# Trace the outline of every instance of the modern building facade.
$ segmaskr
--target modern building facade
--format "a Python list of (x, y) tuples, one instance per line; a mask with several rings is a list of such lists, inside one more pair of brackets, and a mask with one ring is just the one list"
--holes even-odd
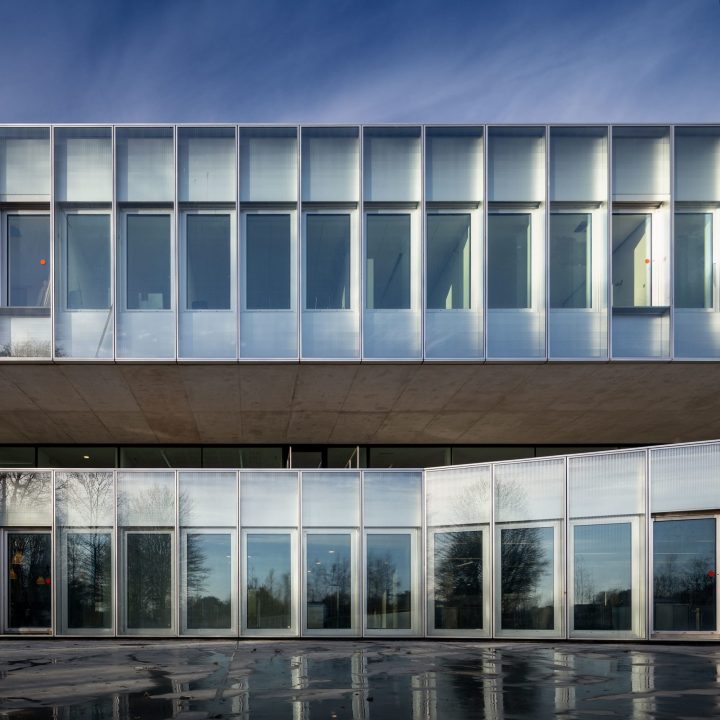
[(720, 292), (716, 261), (720, 254), (720, 126), (250, 126), (0, 126), (0, 573), (1, 632), (73, 635), (436, 635), (496, 637), (718, 638), (716, 581), (720, 403)]

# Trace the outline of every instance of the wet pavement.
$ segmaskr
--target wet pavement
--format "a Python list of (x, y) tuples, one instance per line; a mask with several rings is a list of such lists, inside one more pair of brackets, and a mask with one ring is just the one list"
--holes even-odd
[(720, 647), (716, 645), (623, 645), (500, 643), (496, 642), (244, 641), (24, 641), (0, 641), (0, 718), (52, 718), (80, 720), (179, 718), (183, 720), (218, 718), (313, 720), (317, 719), (434, 720), (480, 718), (507, 720), (514, 718), (707, 718), (720, 716)]

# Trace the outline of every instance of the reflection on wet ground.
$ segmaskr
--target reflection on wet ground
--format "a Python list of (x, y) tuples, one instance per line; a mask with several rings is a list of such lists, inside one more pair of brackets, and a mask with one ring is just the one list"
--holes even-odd
[(248, 720), (330, 718), (411, 720), (543, 718), (702, 718), (720, 716), (720, 648), (716, 646), (666, 646), (455, 642), (275, 641), (250, 642), (135, 642), (119, 641), (5, 641), (0, 644), (0, 718), (46, 718), (74, 720), (243, 718)]

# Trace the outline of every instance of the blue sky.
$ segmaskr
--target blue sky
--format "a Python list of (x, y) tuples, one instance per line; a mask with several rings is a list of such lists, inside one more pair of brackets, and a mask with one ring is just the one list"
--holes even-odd
[(220, 122), (444, 122), (720, 121), (720, 0), (544, 0), (380, 2), (376, 0), (143, 0), (35, 0), (31, 2), (3, 2), (0, 50), (0, 122)]

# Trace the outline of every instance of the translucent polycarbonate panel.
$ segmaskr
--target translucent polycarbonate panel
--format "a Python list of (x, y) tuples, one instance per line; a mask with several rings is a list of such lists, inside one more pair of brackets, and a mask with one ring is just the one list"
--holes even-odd
[(57, 221), (61, 226), (60, 241), (56, 246), (56, 304), (55, 308), (56, 326), (56, 355), (61, 357), (110, 358), (112, 351), (111, 251), (110, 226), (110, 215), (103, 213), (68, 213), (59, 213)]
[(428, 470), (425, 474), (426, 524), (432, 526), (478, 524), (489, 523), (491, 515), (491, 497), (490, 493), (491, 473), (491, 465), (466, 468), (448, 468)]
[(117, 472), (117, 490), (118, 524), (124, 526), (175, 526), (175, 474), (171, 472), (121, 472)]
[(530, 309), (531, 299), (531, 241), (531, 213), (498, 214), (493, 213), (488, 216), (488, 309)]
[(689, 309), (704, 309), (713, 307), (713, 216), (711, 212), (689, 213), (675, 213), (674, 234), (674, 303), (676, 308)]
[(483, 556), (483, 532), (479, 530), (439, 532), (433, 533), (433, 604), (434, 628), (438, 630), (470, 630), (483, 628), (483, 585), (484, 579)]
[(246, 216), (245, 257), (246, 308), (250, 310), (290, 310), (291, 303), (291, 216), (287, 214), (251, 214)]
[(381, 214), (367, 214), (366, 219), (366, 270), (365, 274), (366, 286), (366, 308), (388, 310), (411, 308), (411, 217), (408, 213), (398, 214)]
[(592, 218), (589, 213), (552, 213), (550, 217), (550, 307), (561, 309), (586, 309), (592, 306), (592, 263), (591, 252)]
[(639, 561), (633, 557), (632, 538), (632, 528), (630, 523), (610, 523), (604, 524), (575, 525), (573, 529), (574, 551), (574, 589), (573, 626), (575, 631), (630, 631), (632, 627), (632, 591), (633, 563)]
[(615, 312), (612, 319), (612, 328), (613, 358), (668, 358), (670, 350), (670, 318), (668, 312), (661, 315), (622, 315)]
[(466, 310), (471, 308), (471, 215), (459, 214), (429, 214), (427, 218), (426, 253), (426, 288), (428, 309)]
[(674, 345), (675, 359), (717, 359), (720, 355), (720, 313), (701, 310), (676, 308), (674, 316)]
[(178, 133), (178, 198), (180, 202), (217, 202), (234, 203), (236, 198), (236, 154), (235, 129), (231, 127), (206, 127), (204, 128), (179, 128)]
[(61, 589), (59, 600), (59, 609), (62, 620), (62, 631), (71, 634), (86, 631), (98, 632), (111, 630), (113, 625), (112, 533), (108, 531), (69, 531), (61, 534), (61, 547), (58, 560), (61, 572)]
[(483, 328), (482, 315), (479, 311), (471, 310), (467, 311), (425, 310), (425, 356), (430, 359), (481, 359), (483, 354)]
[(185, 628), (189, 630), (230, 630), (233, 626), (233, 605), (232, 601), (233, 589), (233, 537), (231, 533), (216, 533), (188, 532), (185, 537), (182, 559), (185, 583), (184, 591)]
[(304, 526), (324, 527), (357, 527), (360, 523), (360, 474), (344, 471), (319, 473), (303, 472), (302, 477), (302, 522)]
[(172, 310), (174, 285), (173, 281), (172, 220), (169, 213), (127, 213), (120, 216), (121, 232), (121, 242), (119, 248), (117, 290), (118, 303), (117, 318), (117, 353), (119, 357), (132, 358), (172, 358), (175, 354), (175, 314)]
[(24, 470), (0, 473), (0, 526), (48, 526), (52, 524), (52, 497), (51, 476), (50, 472), (36, 472)]
[(679, 512), (695, 510), (713, 510), (720, 507), (720, 444), (705, 444), (671, 447), (650, 450), (650, 466), (651, 488), (650, 513)]
[(364, 201), (369, 202), (418, 202), (421, 196), (421, 149), (420, 128), (394, 127), (377, 128), (365, 127), (364, 132), (364, 172)]
[(125, 625), (128, 632), (139, 631), (167, 631), (172, 628), (174, 603), (173, 584), (173, 565), (172, 536), (170, 532), (130, 532), (125, 535)]
[(413, 589), (412, 574), (412, 539), (410, 534), (367, 534), (366, 539), (366, 621), (368, 630), (411, 630), (412, 626)]
[(615, 214), (613, 216), (612, 233), (612, 253), (613, 307), (646, 307), (652, 304), (651, 286), (652, 282), (651, 264), (652, 252), (652, 230), (651, 213), (631, 214)]
[(116, 143), (117, 201), (122, 202), (173, 202), (175, 195), (173, 128), (169, 127), (143, 128), (127, 128), (116, 128)]
[(56, 202), (110, 202), (113, 196), (112, 159), (112, 132), (110, 127), (55, 128), (54, 153), (55, 184), (54, 194)]
[(425, 196), (427, 201), (436, 202), (483, 201), (483, 127), (427, 127), (426, 132), (425, 176)]
[(357, 127), (317, 128), (308, 127), (302, 129), (302, 198), (304, 202), (357, 202), (359, 195), (359, 131)]
[(297, 527), (299, 510), (298, 483), (298, 472), (240, 472), (240, 488), (241, 498), (240, 503), (241, 525), (248, 527)]
[(501, 579), (500, 626), (502, 630), (515, 630), (546, 631), (555, 629), (555, 571), (554, 527), (549, 527), (500, 528), (500, 569)]
[(607, 155), (608, 139), (608, 131), (606, 127), (552, 127), (550, 131), (550, 156), (549, 171), (550, 201), (577, 202), (590, 201), (607, 202), (608, 194), (608, 159)]
[(9, 582), (3, 588), (6, 592), (5, 599), (5, 627), (10, 630), (51, 628), (52, 622), (52, 561), (51, 536), (49, 532), (38, 533), (26, 532), (8, 532), (6, 538), (6, 564)]
[(234, 527), (237, 523), (237, 474), (233, 472), (179, 472), (179, 520), (181, 526), (224, 527)]
[(698, 631), (713, 632), (717, 630), (716, 547), (716, 518), (699, 518), (657, 521), (653, 522), (653, 614), (655, 631)]
[(290, 629), (292, 624), (292, 539), (290, 534), (286, 533), (263, 534), (259, 533), (249, 533), (246, 537), (246, 552), (247, 594), (246, 619), (248, 629)]
[(521, 522), (533, 520), (560, 519), (565, 516), (565, 459), (545, 459), (533, 461), (495, 465), (495, 496), (496, 514), (495, 518), (497, 522)]
[(347, 630), (352, 629), (353, 624), (352, 601), (352, 539), (349, 533), (307, 534), (306, 541), (306, 624), (308, 629)]
[(575, 359), (606, 359), (608, 352), (608, 315), (606, 307), (601, 309), (578, 309), (574, 310), (550, 309), (548, 316), (549, 351), (550, 358)]
[(720, 200), (720, 126), (707, 126), (705, 127), (676, 127), (674, 141), (675, 201), (714, 202)]
[(616, 515), (644, 514), (645, 497), (646, 454), (642, 451), (568, 458), (569, 490), (569, 509), (571, 518), (582, 517), (598, 517)]
[(330, 310), (349, 309), (351, 305), (351, 248), (350, 215), (346, 214), (331, 215), (327, 214), (309, 214), (306, 219), (305, 268), (305, 308), (313, 310)]
[(240, 202), (296, 202), (298, 188), (297, 165), (297, 129), (291, 127), (259, 128), (240, 128)]
[(55, 509), (57, 525), (65, 527), (93, 527), (112, 526), (114, 522), (114, 511), (115, 505), (113, 472), (56, 472), (55, 481)]
[(508, 128), (490, 127), (488, 133), (488, 201), (493, 202), (544, 202), (546, 193), (545, 170), (545, 128), (522, 127)]
[(421, 522), (421, 500), (422, 472), (377, 472), (367, 471), (363, 474), (364, 490), (364, 522), (366, 527), (406, 527), (419, 526)]
[(48, 128), (8, 128), (0, 128), (0, 202), (37, 201), (48, 201), (50, 194), (50, 145)]
[(614, 201), (644, 201), (667, 198), (670, 192), (670, 144), (669, 129), (665, 127), (614, 127), (612, 142), (612, 191)]
[(48, 307), (50, 303), (49, 289), (50, 253), (50, 215), (18, 215), (7, 215), (7, 307)]

